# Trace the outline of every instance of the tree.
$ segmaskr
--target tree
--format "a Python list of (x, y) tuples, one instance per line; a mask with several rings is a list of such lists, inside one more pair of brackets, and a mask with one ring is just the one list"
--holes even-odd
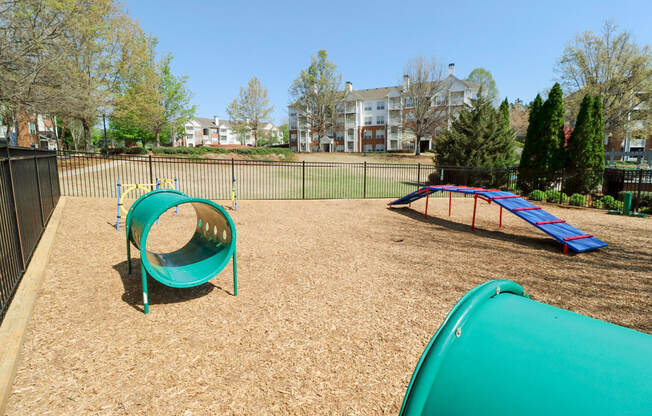
[[(442, 72), (441, 67), (434, 59), (428, 62), (422, 57), (417, 57), (407, 63), (404, 70), (407, 81), (403, 91), (404, 111), (406, 119), (404, 126), (406, 132), (414, 137), (415, 145), (415, 154), (420, 155), (420, 142), (422, 138), (431, 137), (437, 127), (442, 127), (445, 123), (448, 106), (435, 106), (434, 101), (436, 96), (447, 97), (447, 84), (442, 81)], [(453, 118), (450, 113), (448, 118)]]
[(499, 112), (502, 118), (503, 127), (506, 131), (510, 129), (510, 118), (509, 103), (506, 97), (505, 100), (500, 104), (499, 108)]
[(540, 189), (539, 178), (537, 172), (542, 169), (541, 160), (538, 156), (541, 146), (541, 121), (544, 103), (539, 93), (530, 106), (529, 120), (524, 145), (519, 165), (518, 186), (521, 190), (527, 193), (535, 189)]
[(233, 100), (226, 110), (229, 116), (232, 121), (238, 121), (246, 125), (254, 137), (254, 146), (258, 146), (258, 139), (264, 124), (267, 123), (270, 115), (274, 107), (269, 105), (269, 101), (267, 88), (264, 88), (258, 78), (254, 76), (249, 80), (247, 88), (240, 88), (240, 93), (238, 98)]
[[(579, 34), (566, 47), (563, 54), (558, 61), (556, 69), (566, 89), (571, 93), (566, 100), (572, 118), (578, 111), (582, 97), (588, 94), (601, 98), (607, 135), (618, 134), (633, 129), (636, 125), (628, 122), (631, 112), (652, 96), (652, 52), (649, 46), (639, 46), (628, 31), (619, 32), (617, 26), (611, 22), (605, 22), (601, 35), (597, 35), (590, 31)], [(638, 124), (639, 134), (646, 135), (652, 131), (652, 112), (648, 111), (643, 115), (647, 122)]]
[(498, 99), (498, 90), (495, 82), (492, 76), (491, 72), (483, 68), (476, 68), (471, 72), (467, 78), (467, 80), (481, 86), (483, 90), (487, 95), (487, 97), (491, 103), (496, 103)]
[(518, 142), (524, 143), (526, 135), (529, 122), (528, 123), (529, 115), (529, 107), (523, 104), (521, 100), (517, 99), (517, 100), (510, 104), (509, 112), (510, 120), (510, 126), (514, 132), (515, 138)]
[(285, 123), (280, 126), (279, 127), (279, 131), (281, 134), (281, 139), (284, 144), (289, 142), (289, 127), (288, 123)]
[(546, 172), (554, 172), (563, 168), (565, 160), (564, 149), (565, 138), (564, 129), (564, 112), (563, 95), (559, 83), (555, 83), (553, 87), (549, 92), (548, 97), (543, 106), (541, 117), (540, 131), (541, 139), (540, 143), (541, 145), (535, 157), (541, 161), (537, 167), (543, 168)]
[(445, 131), (435, 145), (436, 160), (439, 166), (467, 166), (489, 168), (505, 168), (513, 166), (515, 161), (513, 133), (505, 121), (503, 113), (494, 109), (487, 97), (480, 95), (471, 101), (471, 106), (461, 110), (458, 118), (454, 121), (449, 129)]
[(335, 63), (329, 61), (326, 50), (319, 50), (317, 56), (312, 56), (310, 65), (301, 71), (300, 75), (293, 81), (289, 91), (294, 105), (298, 112), (307, 116), (310, 125), (320, 138), (324, 137), (327, 131), (331, 130), (334, 124), (335, 102), (341, 98), (340, 88), (341, 76), (337, 71)]
[(576, 123), (567, 145), (566, 152), (566, 167), (572, 176), (565, 181), (565, 192), (589, 193), (596, 184), (593, 184), (587, 171), (593, 168), (594, 137), (595, 133), (594, 106), (594, 101), (588, 93), (582, 101)]

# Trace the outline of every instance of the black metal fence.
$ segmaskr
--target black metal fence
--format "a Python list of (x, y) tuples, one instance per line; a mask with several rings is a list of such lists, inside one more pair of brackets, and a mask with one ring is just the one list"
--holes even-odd
[[(117, 198), (117, 180), (121, 182), (123, 192), (126, 184), (154, 184), (158, 180), (178, 178), (179, 190), (192, 196), (218, 200), (230, 200), (232, 191), (232, 179), (235, 178), (237, 197), (241, 199), (340, 199), (397, 197), (409, 192), (426, 183), (428, 177), (435, 169), (435, 165), (415, 164), (364, 163), (299, 162), (221, 159), (202, 159), (171, 157), (162, 157), (60, 152), (58, 157), (62, 194), (72, 196)], [(131, 199), (140, 195), (134, 192), (127, 196)]]
[(56, 152), (52, 151), (11, 147), (0, 145), (0, 322), (32, 256), (38, 242), (60, 197)]
[[(493, 169), (454, 167), (440, 167), (430, 164), (304, 162), (166, 157), (155, 157), (148, 155), (107, 155), (101, 154), (60, 152), (58, 156), (61, 190), (64, 195), (90, 197), (117, 198), (117, 180), (123, 185), (128, 184), (153, 184), (162, 179), (178, 180), (180, 190), (192, 196), (218, 200), (231, 199), (233, 179), (236, 183), (236, 192), (239, 199), (325, 199), (392, 198), (404, 195), (427, 183), (493, 187), (528, 194), (531, 190), (554, 191), (567, 195), (560, 198), (559, 203), (570, 203), (570, 194), (579, 193), (585, 196), (580, 205), (591, 206), (594, 198), (612, 194), (617, 200), (625, 190), (636, 193), (652, 191), (652, 171), (610, 169), (587, 172), (547, 172), (521, 171), (517, 168)], [(588, 174), (598, 185), (587, 191), (581, 180)], [(127, 198), (135, 198), (141, 194), (133, 192)]]

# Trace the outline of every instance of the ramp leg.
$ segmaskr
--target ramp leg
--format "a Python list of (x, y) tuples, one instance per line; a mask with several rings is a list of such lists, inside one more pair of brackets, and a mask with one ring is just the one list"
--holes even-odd
[(568, 250), (568, 245), (566, 244), (564, 244), (563, 253), (566, 254), (567, 254)]
[(476, 229), (475, 228), (476, 206), (477, 208), (477, 194), (474, 194), (474, 206), (472, 224), (472, 230)]
[(234, 248), (234, 252), (232, 257), (233, 267), (233, 280), (234, 292), (234, 296), (237, 296), (237, 274), (236, 255), (236, 251)]
[(452, 192), (449, 192), (449, 217), (451, 216), (452, 200)]
[(426, 203), (424, 215), (424, 218), (427, 218), (428, 205), (429, 199), (429, 195), (430, 193), (428, 189), (426, 196)]
[(149, 310), (148, 295), (147, 278), (147, 274), (144, 265), (141, 260), (141, 274), (142, 280), (143, 294), (143, 298), (144, 314), (148, 314)]
[(502, 224), (503, 210), (502, 205), (500, 208), (500, 215), (499, 228), (502, 228)]

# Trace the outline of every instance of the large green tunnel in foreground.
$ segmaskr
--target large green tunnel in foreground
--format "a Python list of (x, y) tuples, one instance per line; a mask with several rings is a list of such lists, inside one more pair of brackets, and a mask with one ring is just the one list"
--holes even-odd
[[(178, 191), (165, 189), (148, 192), (136, 200), (130, 208), (126, 220), (127, 249), (130, 274), (131, 269), (130, 242), (140, 251), (143, 286), (143, 298), (145, 313), (148, 313), (147, 275), (170, 287), (183, 288), (200, 285), (215, 277), (227, 264), (233, 258), (234, 295), (237, 295), (236, 252), (236, 231), (232, 219), (222, 207), (211, 201), (198, 198), (192, 198)], [(151, 228), (163, 213), (182, 204), (188, 204), (192, 206), (196, 214), (195, 231), (190, 240), (178, 250), (168, 253), (157, 253), (147, 250), (147, 240)]]
[(471, 290), (453, 308), (426, 348), (418, 363), (406, 393), (400, 414), (405, 416), (426, 415), (503, 415), (652, 415), (652, 336), (531, 300), (519, 285), (510, 281), (490, 281)]

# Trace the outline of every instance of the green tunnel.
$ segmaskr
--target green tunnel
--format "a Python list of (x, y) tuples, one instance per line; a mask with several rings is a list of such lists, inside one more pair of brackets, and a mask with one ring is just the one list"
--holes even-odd
[(511, 281), (490, 281), (471, 290), (455, 305), (431, 340), (418, 363), (407, 390), (400, 414), (404, 416), (427, 415), (503, 415), (652, 415), (652, 336), (531, 300), (519, 285)]
[[(211, 201), (199, 198), (192, 198), (178, 191), (167, 189), (151, 191), (137, 199), (130, 208), (126, 220), (127, 251), (130, 274), (131, 268), (130, 243), (140, 251), (143, 286), (143, 298), (145, 313), (148, 313), (148, 302), (147, 279), (148, 275), (165, 285), (177, 288), (186, 288), (200, 285), (215, 277), (233, 258), (234, 295), (237, 295), (236, 254), (236, 231), (232, 219), (222, 207)], [(147, 250), (147, 240), (150, 231), (161, 215), (170, 209), (188, 203), (196, 212), (195, 230), (193, 236), (184, 246), (173, 252), (167, 253), (158, 253)]]

